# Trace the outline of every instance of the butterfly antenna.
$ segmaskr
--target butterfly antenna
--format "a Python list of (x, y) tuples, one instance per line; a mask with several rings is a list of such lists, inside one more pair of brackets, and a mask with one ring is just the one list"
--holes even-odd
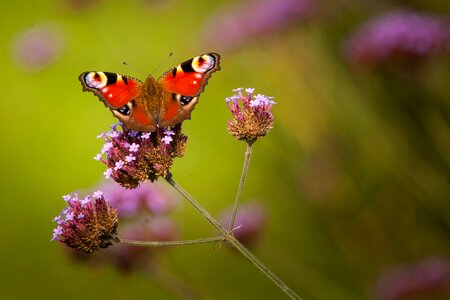
[(124, 60), (123, 64), (132, 69), (140, 73), (145, 76), (147, 75), (146, 73), (139, 69), (135, 67), (130, 65), (126, 62)]
[(165, 63), (169, 57), (171, 57), (173, 53), (171, 51), (168, 56), (161, 61), (161, 63), (149, 74), (153, 76), (153, 73), (159, 69), (163, 63)]

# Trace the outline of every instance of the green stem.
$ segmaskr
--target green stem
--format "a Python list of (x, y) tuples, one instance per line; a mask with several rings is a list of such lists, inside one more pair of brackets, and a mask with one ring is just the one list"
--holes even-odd
[(244, 185), (248, 170), (251, 156), (252, 148), (252, 143), (248, 141), (247, 146), (247, 150), (246, 150), (244, 163), (241, 176), (240, 181), (235, 200), (233, 207), (232, 214), (228, 230), (228, 234), (232, 234), (234, 227), (235, 220), (239, 205)]
[(197, 201), (180, 186), (174, 181), (170, 173), (164, 179), (171, 185), (187, 199), (219, 232), (227, 242), (237, 249), (237, 250), (253, 264), (267, 277), (279, 288), (285, 293), (292, 299), (296, 299), (301, 300), (301, 298), (292, 290), (277, 276), (255, 256), (243, 245), (232, 235), (227, 232), (216, 219), (212, 217), (210, 213), (203, 208)]
[(119, 243), (120, 243), (133, 246), (139, 246), (158, 247), (169, 246), (190, 245), (201, 244), (215, 242), (219, 241), (223, 241), (226, 239), (223, 237), (209, 237), (211, 238), (196, 239), (192, 240), (172, 241), (140, 241), (132, 240), (120, 239), (119, 237)]

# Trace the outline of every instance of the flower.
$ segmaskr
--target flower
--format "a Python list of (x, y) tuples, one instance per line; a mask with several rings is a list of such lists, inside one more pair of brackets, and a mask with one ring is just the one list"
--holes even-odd
[(273, 116), (270, 110), (275, 102), (271, 100), (273, 98), (261, 94), (253, 95), (254, 89), (250, 88), (245, 89), (247, 94), (244, 95), (241, 88), (233, 90), (238, 93), (226, 99), (227, 105), (232, 114), (233, 119), (228, 121), (228, 131), (238, 140), (243, 140), (248, 143), (252, 143), (264, 136), (270, 131), (273, 126)]
[(351, 64), (362, 66), (380, 66), (387, 67), (394, 63), (407, 63), (414, 64), (446, 52), (448, 53), (450, 49), (450, 27), (447, 21), (443, 18), (436, 15), (424, 13), (419, 13), (409, 10), (398, 10), (376, 17), (365, 24), (350, 36), (344, 44), (344, 52), (347, 59)]
[(58, 225), (54, 230), (52, 240), (56, 240), (70, 247), (87, 253), (91, 253), (101, 248), (105, 248), (117, 241), (116, 235), (118, 224), (118, 218), (117, 211), (109, 205), (99, 190), (92, 197), (88, 196), (82, 200), (79, 199), (77, 194), (73, 193), (71, 199), (67, 201), (69, 206), (63, 210), (59, 216), (54, 219)]
[[(267, 218), (266, 212), (262, 206), (257, 202), (253, 201), (244, 204), (240, 206), (235, 219), (233, 234), (240, 242), (247, 246), (253, 246), (257, 243), (261, 236), (264, 230), (266, 224)], [(231, 220), (232, 213), (232, 209), (230, 208), (221, 213), (219, 219), (224, 228), (228, 228), (230, 224)]]
[[(158, 241), (168, 241), (177, 239), (181, 228), (173, 221), (170, 214), (174, 211), (178, 202), (175, 194), (165, 185), (161, 185), (157, 183), (143, 183), (134, 189), (127, 189), (112, 181), (108, 181), (100, 186), (102, 193), (94, 192), (94, 197), (100, 195), (108, 200), (108, 204), (116, 208), (120, 221), (121, 226), (117, 230), (121, 240)], [(78, 251), (73, 251), (67, 252), (79, 262), (81, 262), (96, 266), (103, 265), (112, 265), (119, 270), (127, 273), (137, 270), (145, 270), (158, 262), (158, 254), (168, 250), (170, 248), (155, 248), (130, 246), (120, 243), (115, 243), (114, 247), (110, 247), (99, 253), (94, 253), (87, 255)], [(60, 216), (53, 221), (60, 222)]]
[[(132, 143), (129, 147), (129, 151), (132, 152), (137, 152), (139, 148), (139, 145), (135, 143)], [(138, 135), (133, 135), (131, 136), (135, 137)], [(116, 134), (116, 137), (118, 137), (118, 134)]]
[(135, 188), (143, 181), (147, 180), (155, 181), (158, 177), (167, 175), (175, 157), (182, 157), (184, 153), (187, 137), (181, 133), (181, 124), (176, 125), (171, 131), (164, 128), (158, 128), (155, 132), (149, 133), (144, 133), (131, 130), (130, 132), (120, 128), (120, 124), (112, 126), (112, 130), (107, 134), (101, 134), (100, 137), (106, 141), (101, 150), (100, 156), (95, 156), (95, 159), (105, 164), (108, 168), (104, 174), (106, 178), (112, 178), (121, 185), (126, 188)]
[(379, 278), (375, 285), (375, 289), (376, 299), (390, 300), (413, 299), (428, 299), (427, 295), (430, 296), (437, 293), (441, 293), (444, 291), (450, 292), (450, 261), (440, 258), (433, 257), (411, 264), (397, 267), (388, 271)]

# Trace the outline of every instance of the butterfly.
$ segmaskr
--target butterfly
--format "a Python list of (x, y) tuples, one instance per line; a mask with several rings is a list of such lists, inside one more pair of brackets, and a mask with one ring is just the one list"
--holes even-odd
[(147, 132), (155, 131), (159, 127), (166, 127), (173, 126), (185, 120), (190, 119), (191, 113), (198, 101), (199, 97), (213, 72), (220, 70), (220, 55), (213, 53), (205, 53), (205, 54), (192, 58), (182, 63), (163, 74), (160, 78), (156, 79), (149, 75), (143, 82), (131, 77), (109, 72), (90, 71), (82, 73), (79, 77), (84, 91), (92, 92), (111, 110), (112, 114), (120, 120), (126, 129)]

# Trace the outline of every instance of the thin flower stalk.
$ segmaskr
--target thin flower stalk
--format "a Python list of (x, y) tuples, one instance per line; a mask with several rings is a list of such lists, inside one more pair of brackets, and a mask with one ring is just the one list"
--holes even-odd
[(215, 218), (196, 201), (192, 196), (173, 180), (172, 176), (169, 174), (165, 176), (166, 181), (171, 185), (185, 197), (202, 215), (204, 217), (214, 226), (230, 245), (231, 245), (235, 248), (254, 265), (267, 277), (279, 288), (287, 295), (292, 299), (296, 299), (301, 300), (301, 298), (292, 290), (274, 273), (266, 266), (252, 253), (233, 236), (228, 233)]
[(208, 243), (224, 241), (225, 239), (224, 237), (220, 236), (218, 237), (214, 237), (198, 239), (189, 240), (171, 241), (140, 241), (123, 239), (119, 238), (119, 243), (128, 245), (133, 246), (156, 247), (178, 246), (185, 245), (195, 245)]
[(228, 234), (232, 234), (236, 217), (237, 212), (238, 210), (243, 189), (247, 174), (250, 162), (253, 143), (249, 142), (247, 144), (247, 149), (245, 155), (244, 163), (240, 181), (238, 189), (233, 207), (230, 224), (229, 223)]

